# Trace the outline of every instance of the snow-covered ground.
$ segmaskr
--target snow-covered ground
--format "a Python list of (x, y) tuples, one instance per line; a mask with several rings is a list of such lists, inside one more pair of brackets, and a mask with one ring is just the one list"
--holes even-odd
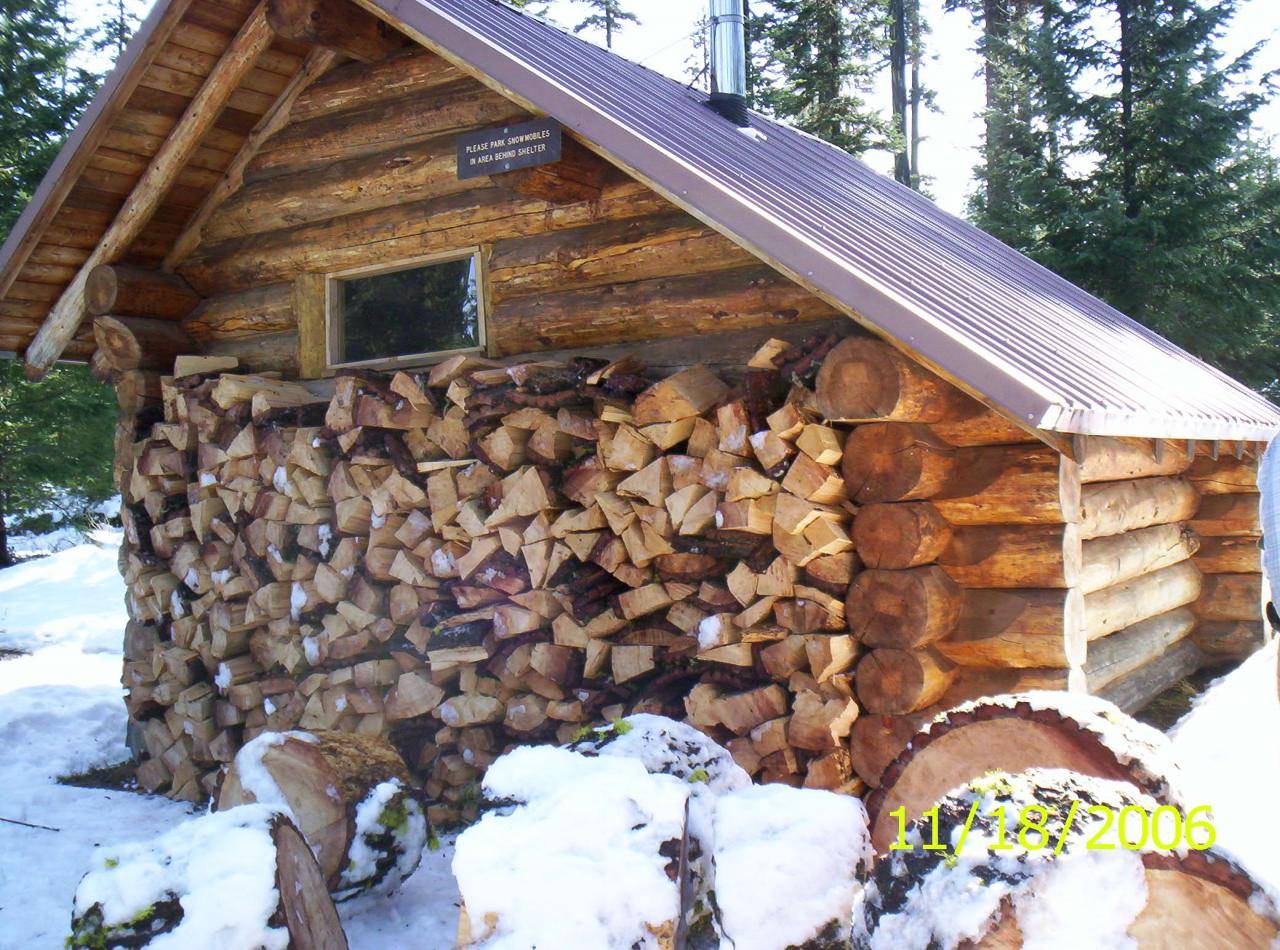
[[(0, 946), (58, 950), (69, 931), (72, 896), (95, 845), (142, 840), (159, 834), (193, 814), (189, 807), (159, 797), (59, 785), (56, 776), (123, 761), (125, 717), (119, 685), (121, 635), (125, 623), (124, 590), (116, 568), (118, 532), (100, 532), (89, 542), (0, 572), (0, 646), (29, 654), (0, 661), (0, 818), (57, 828), (53, 831), (0, 821)], [(1175, 729), (1175, 743), (1193, 796), (1214, 808), (1220, 843), (1275, 885), (1280, 885), (1280, 827), (1271, 819), (1274, 791), (1280, 783), (1280, 705), (1276, 692), (1276, 647), (1274, 643), (1214, 687)], [(340, 907), (353, 950), (390, 950), (410, 945), (428, 950), (452, 947), (456, 928), (458, 891), (451, 872), (452, 838), (440, 851), (426, 856), (421, 868), (392, 899), (364, 896)]]
[[(111, 845), (153, 838), (196, 813), (190, 807), (161, 797), (60, 785), (56, 777), (124, 761), (125, 713), (119, 684), (122, 634), (126, 620), (123, 585), (117, 569), (118, 532), (95, 533), (94, 541), (0, 571), (0, 649), (20, 650), (27, 654), (0, 661), (0, 820), (0, 855), (0, 947), (30, 950), (61, 950), (69, 931), (73, 895), (96, 844)], [(444, 837), (441, 851), (425, 855), (419, 871), (390, 899), (367, 895), (340, 906), (352, 950), (393, 950), (410, 945), (427, 950), (444, 950), (453, 946), (457, 917), (457, 889), (451, 873), (452, 837)], [(28, 828), (13, 821), (58, 829)]]

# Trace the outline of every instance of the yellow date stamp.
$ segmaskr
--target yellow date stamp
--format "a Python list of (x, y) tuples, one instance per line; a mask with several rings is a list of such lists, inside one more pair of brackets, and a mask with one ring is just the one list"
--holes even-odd
[[(1172, 851), (1184, 848), (1197, 851), (1209, 850), (1217, 840), (1209, 805), (1196, 806), (1185, 813), (1173, 805), (1160, 805), (1151, 810), (1134, 804), (1117, 809), (1108, 806), (1071, 801), (1064, 820), (1042, 805), (1030, 804), (1014, 812), (1000, 805), (983, 814), (981, 840), (989, 851), (1052, 851), (1056, 857), (1069, 844), (1092, 851)], [(925, 811), (918, 821), (910, 821), (905, 806), (888, 813), (897, 823), (897, 835), (890, 847), (891, 852), (918, 850), (962, 854), (979, 813), (979, 801), (973, 801), (964, 824), (942, 841), (938, 806)]]

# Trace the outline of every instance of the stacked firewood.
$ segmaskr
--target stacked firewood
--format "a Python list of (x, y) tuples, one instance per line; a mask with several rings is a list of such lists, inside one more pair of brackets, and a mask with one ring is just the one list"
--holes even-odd
[(836, 789), (852, 782), (847, 736), (858, 711), (852, 687), (857, 648), (846, 624), (844, 598), (859, 567), (850, 535), (853, 510), (840, 469), (846, 432), (821, 423), (810, 386), (835, 337), (821, 336), (797, 345), (767, 342), (732, 385), (701, 365), (655, 381), (634, 358), (500, 366), (469, 355), (452, 359), (423, 374), (349, 374), (313, 385), (230, 373), (165, 378), (162, 417), (128, 453), (123, 567), (130, 595), (125, 678), (146, 787), (194, 801), (213, 794), (240, 745), (265, 730), (343, 730), (389, 737), (424, 779), (439, 821), (466, 814), (485, 766), (512, 744), (570, 741), (585, 726), (638, 711), (674, 714), (724, 739), (744, 769), (763, 780)]

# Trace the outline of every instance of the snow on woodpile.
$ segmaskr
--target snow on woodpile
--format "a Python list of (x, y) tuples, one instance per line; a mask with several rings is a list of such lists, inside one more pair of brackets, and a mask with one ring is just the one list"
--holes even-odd
[(259, 947), (268, 950), (284, 950), (290, 942), (287, 930), (270, 922), (280, 903), (276, 887), (276, 853), (270, 828), (280, 813), (266, 805), (247, 805), (229, 811), (209, 814), (182, 824), (156, 839), (96, 851), (90, 872), (82, 879), (75, 893), (73, 931), (69, 947), (146, 946), (152, 950), (195, 950), (206, 948)]
[(860, 800), (827, 792), (773, 784), (736, 789), (716, 800), (714, 820), (714, 889), (720, 928), (726, 940), (721, 944), (739, 950), (766, 950), (803, 945), (818, 937), (834, 942), (848, 940), (852, 907), (859, 888), (856, 876), (868, 867), (873, 858), (865, 808)]
[(461, 941), (488, 948), (571, 945), (614, 948), (671, 946), (677, 930), (687, 930), (700, 947), (716, 941), (739, 949), (800, 946), (811, 940), (847, 938), (858, 873), (871, 857), (866, 814), (860, 801), (832, 793), (775, 785), (754, 787), (726, 750), (691, 727), (655, 715), (638, 715), (592, 731), (567, 748), (517, 748), (493, 763), (482, 787), (494, 809), (459, 837), (454, 865), (471, 933)]
[[(854, 909), (853, 946), (862, 950), (936, 947), (945, 950), (980, 940), (1013, 920), (1025, 947), (1062, 946), (1066, 936), (1071, 946), (1129, 948), (1143, 945), (1130, 935), (1149, 903), (1145, 859), (1158, 854), (1172, 867), (1193, 852), (1184, 845), (1171, 852), (1121, 830), (1122, 824), (1090, 809), (1105, 809), (1116, 816), (1128, 807), (1153, 815), (1159, 803), (1130, 784), (1089, 777), (1063, 770), (1032, 770), (1018, 774), (992, 773), (961, 787), (939, 802), (936, 829), (931, 821), (919, 820), (907, 828), (905, 849), (891, 851), (879, 860)], [(1203, 860), (1250, 892), (1248, 908), (1273, 922), (1277, 910), (1273, 896), (1221, 855), (1200, 851)], [(1043, 833), (1028, 823), (1025, 840), (1018, 819), (1024, 808), (1041, 809)], [(1169, 842), (1174, 835), (1165, 821), (1160, 839)], [(927, 844), (942, 844), (942, 850), (926, 850)]]
[(336, 899), (341, 901), (368, 890), (389, 895), (416, 871), (428, 842), (429, 827), (422, 809), (400, 779), (393, 778), (377, 784), (356, 807), (354, 833), (348, 854), (349, 862), (342, 872)]

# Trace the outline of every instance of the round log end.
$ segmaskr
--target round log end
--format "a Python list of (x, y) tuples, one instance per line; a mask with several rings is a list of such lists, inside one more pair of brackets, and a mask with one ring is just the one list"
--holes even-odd
[(859, 510), (853, 525), (855, 547), (864, 563), (871, 568), (899, 570), (937, 562), (952, 537), (952, 528), (933, 505), (927, 502), (908, 503), (867, 505)]
[(856, 427), (847, 440), (842, 462), (842, 473), (850, 496), (860, 504), (929, 498), (938, 493), (950, 478), (955, 464), (955, 450), (937, 437), (926, 426), (906, 423), (873, 423)]
[(902, 570), (868, 570), (858, 575), (850, 589), (846, 602), (846, 617), (850, 631), (867, 647), (915, 648), (942, 639), (955, 628), (963, 607), (963, 591), (940, 567), (929, 566)]

